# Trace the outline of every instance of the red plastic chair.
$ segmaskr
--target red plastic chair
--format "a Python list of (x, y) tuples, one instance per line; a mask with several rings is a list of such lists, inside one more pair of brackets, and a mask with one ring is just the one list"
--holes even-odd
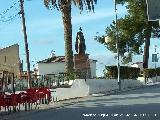
[(0, 95), (0, 109), (1, 111), (2, 107), (5, 107), (5, 102), (4, 95)]
[(39, 99), (44, 101), (48, 101), (47, 102), (48, 105), (51, 99), (51, 93), (49, 89), (47, 88), (39, 88), (37, 92), (39, 96)]

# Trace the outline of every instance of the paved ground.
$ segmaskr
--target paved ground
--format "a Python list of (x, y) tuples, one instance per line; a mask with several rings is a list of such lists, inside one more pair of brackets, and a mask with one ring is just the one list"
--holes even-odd
[(57, 108), (52, 108), (53, 106), (50, 108), (45, 110), (41, 110), (32, 112), (28, 112), (18, 113), (5, 117), (8, 120), (60, 120), (160, 120), (160, 84), (157, 84), (157, 85), (150, 87), (135, 90), (119, 94), (119, 95), (102, 96), (96, 97), (89, 97), (81, 99), (80, 100), (79, 102), (72, 104), (71, 105), (70, 102), (56, 103)]

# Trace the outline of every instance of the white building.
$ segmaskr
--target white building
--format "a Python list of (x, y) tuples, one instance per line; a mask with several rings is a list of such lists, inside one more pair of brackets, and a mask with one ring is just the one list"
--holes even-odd
[[(53, 57), (40, 61), (37, 63), (37, 68), (38, 72), (37, 73), (38, 75), (53, 74), (57, 74), (61, 72), (64, 72), (65, 64), (65, 57), (63, 56), (53, 56)], [(97, 60), (90, 59), (90, 64), (91, 74), (91, 78), (97, 77), (96, 76), (96, 64)]]
[(132, 63), (131, 66), (132, 67), (140, 68), (140, 71), (143, 71), (143, 62), (135, 62), (137, 63)]

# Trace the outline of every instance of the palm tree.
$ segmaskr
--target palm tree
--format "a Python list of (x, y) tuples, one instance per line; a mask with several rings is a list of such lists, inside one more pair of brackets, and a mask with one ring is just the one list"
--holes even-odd
[(72, 30), (71, 13), (71, 6), (73, 2), (80, 10), (81, 12), (83, 9), (83, 5), (86, 5), (86, 9), (90, 11), (93, 10), (94, 12), (94, 4), (96, 4), (97, 0), (44, 0), (44, 5), (49, 9), (55, 8), (60, 11), (61, 11), (62, 15), (63, 22), (64, 28), (64, 33), (65, 49), (65, 72), (67, 73), (71, 73), (73, 72), (74, 62), (73, 64), (73, 59), (72, 42)]

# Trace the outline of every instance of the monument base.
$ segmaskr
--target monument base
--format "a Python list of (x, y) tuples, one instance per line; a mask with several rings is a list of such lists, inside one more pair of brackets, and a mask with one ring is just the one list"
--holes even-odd
[(90, 66), (89, 57), (88, 56), (90, 55), (86, 54), (75, 54), (74, 57), (74, 66), (75, 72), (79, 73), (79, 78), (86, 78), (84, 79), (89, 78), (91, 77)]

